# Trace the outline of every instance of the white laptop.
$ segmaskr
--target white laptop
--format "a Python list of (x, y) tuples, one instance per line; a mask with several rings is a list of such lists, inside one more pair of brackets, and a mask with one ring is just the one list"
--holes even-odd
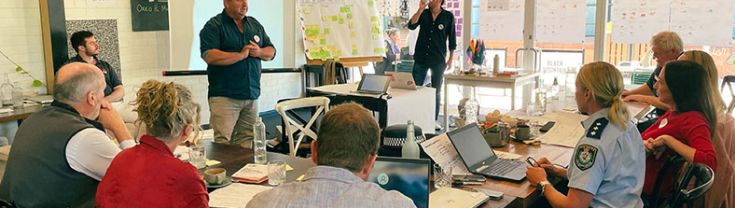
[(421, 86), (417, 86), (415, 81), (414, 81), (412, 73), (402, 72), (386, 72), (386, 75), (391, 77), (391, 81), (390, 86), (391, 88), (406, 89), (416, 90), (417, 89)]

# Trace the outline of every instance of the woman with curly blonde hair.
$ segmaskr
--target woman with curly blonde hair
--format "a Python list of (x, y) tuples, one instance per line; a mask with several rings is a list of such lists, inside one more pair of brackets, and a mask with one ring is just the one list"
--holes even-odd
[(171, 82), (167, 83), (154, 80), (146, 81), (137, 93), (136, 108), (139, 117), (138, 122), (145, 125), (147, 134), (141, 137), (139, 145), (121, 152), (113, 160), (97, 191), (96, 202), (98, 207), (208, 207), (208, 196), (206, 188), (197, 171), (193, 166), (174, 157), (173, 152), (178, 145), (194, 134), (198, 133), (199, 105), (193, 101), (191, 92), (182, 85)]

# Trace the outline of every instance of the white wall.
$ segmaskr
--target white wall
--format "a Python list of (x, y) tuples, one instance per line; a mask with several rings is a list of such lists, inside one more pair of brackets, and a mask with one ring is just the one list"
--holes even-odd
[[(93, 5), (87, 5), (88, 0), (64, 0), (67, 20), (92, 19), (117, 19), (118, 24), (122, 78), (126, 91), (125, 100), (130, 101), (134, 99), (134, 92), (144, 81), (152, 79), (172, 81), (186, 85), (193, 93), (196, 100), (203, 106), (202, 113), (202, 123), (208, 123), (209, 113), (207, 102), (207, 88), (208, 82), (206, 76), (162, 77), (162, 70), (168, 68), (169, 60), (169, 35), (168, 31), (152, 32), (132, 32), (130, 5), (130, 0), (116, 0), (112, 8), (97, 8)], [(281, 74), (264, 74), (261, 82), (262, 92), (259, 101), (260, 111), (272, 110), (277, 100), (301, 96), (301, 75), (294, 73), (283, 73)], [(221, 3), (221, 1), (213, 1), (213, 3)]]
[[(44, 61), (41, 34), (40, 13), (38, 1), (21, 0), (3, 0), (0, 4), (0, 50), (35, 77), (45, 83), (45, 72), (43, 68)], [(15, 65), (3, 57), (0, 57), (0, 83), (4, 83), (7, 77), (13, 83), (18, 82), (21, 87), (26, 91), (31, 92), (45, 93), (45, 87), (33, 88), (31, 85), (33, 79), (26, 75), (20, 74), (15, 72)], [(0, 123), (0, 136), (4, 136), (10, 138), (11, 140), (17, 129), (17, 122), (8, 122), (4, 123)]]

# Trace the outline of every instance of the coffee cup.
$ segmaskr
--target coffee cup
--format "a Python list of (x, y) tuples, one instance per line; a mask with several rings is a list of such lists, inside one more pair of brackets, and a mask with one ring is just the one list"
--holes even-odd
[(226, 175), (226, 170), (223, 168), (210, 168), (212, 169), (207, 169), (204, 173), (204, 178), (207, 183), (211, 185), (217, 185), (225, 183), (227, 178)]
[(523, 140), (525, 140), (530, 139), (531, 135), (530, 134), (530, 126), (529, 126), (525, 124), (521, 124), (516, 127), (515, 135), (516, 139)]

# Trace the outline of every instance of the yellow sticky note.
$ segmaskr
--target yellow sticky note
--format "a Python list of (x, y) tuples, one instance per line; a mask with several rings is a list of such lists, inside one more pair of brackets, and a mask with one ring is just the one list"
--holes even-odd
[(353, 18), (353, 14), (349, 13), (346, 14), (346, 15), (348, 19), (352, 19)]
[(368, 4), (369, 6), (373, 6), (374, 4), (374, 0), (368, 0)]
[(331, 20), (334, 21), (338, 21), (339, 19), (340, 18), (336, 15), (335, 15), (331, 17)]
[(326, 35), (332, 34), (331, 33), (331, 29), (329, 28), (324, 28), (323, 34)]
[(212, 166), (220, 164), (222, 162), (215, 160), (207, 160), (206, 163), (207, 166)]
[(326, 43), (326, 39), (324, 38), (320, 38), (319, 42), (321, 45), (325, 45)]
[(349, 29), (353, 29), (353, 24), (351, 21), (349, 24), (348, 22), (348, 27)]
[(341, 24), (345, 24), (345, 22), (344, 18), (340, 17), (339, 18), (338, 23)]
[(299, 176), (296, 180), (297, 181), (303, 181), (304, 179), (304, 175)]
[(286, 171), (291, 171), (295, 169), (288, 164), (286, 164)]

